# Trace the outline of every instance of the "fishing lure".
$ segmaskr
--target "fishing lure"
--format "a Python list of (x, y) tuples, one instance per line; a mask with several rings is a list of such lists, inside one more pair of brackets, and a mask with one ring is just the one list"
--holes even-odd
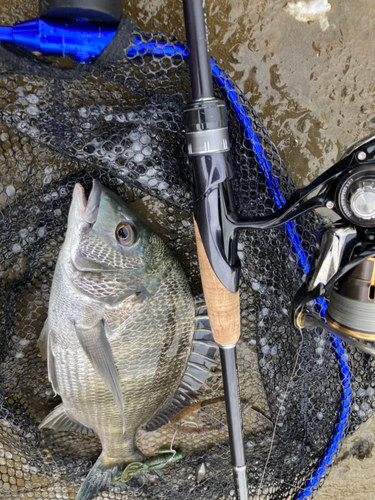
[(120, 482), (125, 483), (137, 475), (144, 476), (149, 473), (156, 470), (160, 470), (164, 468), (168, 465), (177, 462), (182, 459), (182, 454), (176, 451), (166, 450), (160, 450), (156, 455), (148, 459), (144, 462), (133, 462), (127, 465), (123, 472), (116, 474), (112, 480), (112, 482)]

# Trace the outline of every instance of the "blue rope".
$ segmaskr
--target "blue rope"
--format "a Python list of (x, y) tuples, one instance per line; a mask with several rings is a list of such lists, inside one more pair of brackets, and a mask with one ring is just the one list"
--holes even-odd
[[(307, 499), (319, 483), (340, 447), (340, 443), (344, 437), (346, 428), (349, 422), (350, 414), (351, 390), (351, 381), (349, 365), (344, 349), (342, 341), (331, 333), (330, 337), (340, 369), (340, 378), (342, 383), (341, 402), (335, 428), (323, 456), (315, 467), (310, 479), (306, 482), (301, 492), (295, 496), (295, 500)], [(286, 201), (284, 196), (280, 191), (277, 179), (272, 177), (272, 169), (256, 133), (252, 129), (251, 121), (247, 114), (245, 107), (239, 103), (239, 93), (222, 70), (217, 66), (215, 61), (211, 58), (212, 72), (224, 96), (229, 100), (236, 115), (240, 122), (244, 124), (245, 130), (245, 137), (249, 140), (256, 157), (259, 166), (266, 179), (270, 194), (273, 198), (278, 209), (282, 207)], [(307, 254), (303, 247), (303, 243), (297, 231), (296, 224), (292, 221), (283, 224), (300, 266), (305, 273), (309, 273), (310, 267)], [(316, 300), (321, 315), (325, 316), (327, 304), (323, 298)]]
[[(303, 487), (301, 492), (295, 496), (295, 500), (307, 499), (312, 493), (324, 476), (340, 447), (340, 444), (344, 437), (350, 416), (350, 405), (352, 397), (351, 390), (351, 378), (349, 365), (342, 342), (339, 338), (331, 334), (330, 339), (335, 350), (335, 354), (339, 364), (342, 387), (340, 408), (335, 427), (324, 454), (315, 467), (309, 479)], [(265, 178), (270, 193), (278, 210), (287, 202), (280, 189), (278, 180), (272, 176), (272, 169), (258, 136), (252, 127), (251, 119), (245, 108), (241, 103), (240, 92), (224, 72), (218, 66), (215, 60), (211, 58), (212, 73), (214, 79), (218, 85), (223, 96), (230, 104), (236, 116), (243, 128), (245, 137), (249, 142), (256, 157), (257, 163)], [(160, 57), (168, 56), (186, 59), (189, 54), (186, 45), (168, 43), (161, 41), (145, 41), (137, 36), (127, 53), (127, 57), (132, 58), (149, 55)], [(304, 273), (308, 273), (310, 269), (308, 255), (304, 248), (295, 223), (291, 221), (283, 224), (300, 267)], [(323, 317), (327, 308), (327, 302), (321, 298), (316, 301), (321, 314)]]

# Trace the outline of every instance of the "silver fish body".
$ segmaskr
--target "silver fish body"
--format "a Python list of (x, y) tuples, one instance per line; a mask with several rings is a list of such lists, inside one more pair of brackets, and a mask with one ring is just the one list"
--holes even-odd
[[(146, 424), (168, 407), (186, 369), (194, 333), (195, 310), (194, 303), (185, 275), (179, 263), (160, 238), (114, 193), (95, 181), (87, 203), (82, 186), (75, 185), (66, 235), (57, 263), (51, 291), (48, 316), (42, 335), (46, 342), (49, 378), (54, 389), (61, 397), (63, 402), (40, 426), (62, 430), (92, 430), (99, 436), (103, 449), (100, 463), (102, 468), (142, 460), (144, 455), (135, 447), (136, 429)], [(84, 495), (76, 498), (91, 498)]]

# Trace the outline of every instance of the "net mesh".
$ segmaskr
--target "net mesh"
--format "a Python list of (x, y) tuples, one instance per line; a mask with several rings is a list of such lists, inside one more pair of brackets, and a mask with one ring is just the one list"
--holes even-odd
[[(0, 47), (0, 278), (1, 329), (0, 372), (0, 490), (2, 498), (31, 499), (73, 499), (101, 450), (98, 438), (48, 430), (38, 431), (38, 424), (60, 401), (53, 393), (36, 343), (47, 315), (49, 293), (58, 252), (63, 241), (73, 186), (78, 181), (89, 191), (94, 177), (119, 194), (155, 228), (181, 261), (195, 296), (202, 295), (192, 221), (191, 187), (184, 138), (182, 112), (191, 95), (187, 65), (182, 57), (183, 43), (168, 35), (143, 33), (133, 24), (130, 32), (117, 34), (118, 51), (84, 67), (43, 59)], [(318, 330), (300, 332), (289, 325), (288, 316), (290, 301), (306, 274), (320, 220), (313, 215), (279, 229), (242, 233), (238, 250), (242, 261), (241, 294), (241, 338), (238, 349), (238, 360), (250, 494), (263, 499), (306, 498), (321, 484), (345, 434), (355, 429), (372, 414), (375, 403), (374, 360)], [(135, 499), (142, 498), (226, 499), (234, 497), (224, 402), (204, 406), (176, 424), (168, 424), (153, 432), (138, 431), (137, 445), (149, 457), (163, 447), (172, 445), (184, 455), (180, 462), (125, 484), (116, 484), (99, 493), (97, 498)], [(231, 147), (236, 173), (233, 185), (237, 208), (241, 214), (260, 215), (274, 212), (293, 193), (293, 184), (279, 155), (253, 109), (239, 90), (213, 62), (216, 94), (226, 100), (229, 113)], [(224, 395), (219, 367), (196, 397), (199, 402)], [(197, 478), (196, 469), (204, 463), (205, 473)]]

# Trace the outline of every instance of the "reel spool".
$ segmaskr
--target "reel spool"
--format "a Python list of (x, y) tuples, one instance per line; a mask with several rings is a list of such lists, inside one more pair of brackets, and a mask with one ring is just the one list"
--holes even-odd
[[(319, 234), (313, 259), (311, 270), (306, 279), (306, 283), (302, 285), (293, 300), (291, 312), (291, 318), (297, 327), (321, 327), (336, 335), (361, 350), (375, 355), (375, 349), (367, 348), (355, 339), (371, 341), (375, 341), (375, 247), (359, 241), (356, 227), (345, 226), (341, 220), (340, 222), (322, 230)], [(306, 308), (309, 302), (323, 297), (329, 299), (329, 304), (325, 314), (327, 323), (323, 322), (319, 315)]]
[(370, 257), (361, 264), (357, 265), (354, 269), (341, 278), (332, 291), (330, 297), (330, 301), (326, 315), (326, 319), (331, 326), (346, 335), (360, 339), (365, 340), (375, 341), (375, 257)]

